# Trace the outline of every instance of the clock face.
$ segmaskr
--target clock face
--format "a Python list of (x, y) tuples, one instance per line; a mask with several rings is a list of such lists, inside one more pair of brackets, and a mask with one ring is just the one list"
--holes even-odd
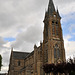
[(56, 17), (56, 15), (53, 16)]

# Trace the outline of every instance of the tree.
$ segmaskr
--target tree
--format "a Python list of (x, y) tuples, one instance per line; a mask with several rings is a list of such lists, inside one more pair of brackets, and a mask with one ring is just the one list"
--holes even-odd
[(50, 73), (54, 71), (54, 69), (55, 65), (53, 64), (45, 64), (44, 66), (43, 64), (43, 69), (45, 73)]
[(2, 56), (0, 54), (0, 69), (1, 71), (2, 63)]
[[(55, 75), (59, 74), (58, 73), (62, 74), (65, 73), (65, 75), (74, 75), (75, 73), (75, 58), (73, 59), (70, 58), (67, 62), (64, 62), (55, 64), (51, 63), (53, 64), (45, 64), (43, 67), (43, 71), (44, 69), (45, 73), (51, 73), (51, 72)], [(72, 71), (73, 74), (71, 74)]]

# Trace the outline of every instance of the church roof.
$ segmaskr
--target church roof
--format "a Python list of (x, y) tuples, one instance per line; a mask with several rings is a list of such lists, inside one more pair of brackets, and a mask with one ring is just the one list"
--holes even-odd
[(33, 55), (34, 53), (34, 51), (33, 51), (27, 55), (25, 59)]
[(25, 57), (30, 53), (26, 52), (21, 52), (13, 51), (13, 59), (25, 59)]

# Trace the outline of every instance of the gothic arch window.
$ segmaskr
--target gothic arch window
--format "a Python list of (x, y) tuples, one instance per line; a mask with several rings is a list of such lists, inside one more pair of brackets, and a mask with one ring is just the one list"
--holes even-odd
[(54, 49), (54, 58), (60, 58), (60, 50), (58, 44), (55, 44)]
[(52, 24), (52, 34), (54, 37), (55, 33), (55, 21), (53, 19)]
[(60, 55), (60, 51), (61, 50), (57, 49), (57, 56), (59, 59)]
[(56, 49), (58, 46), (58, 44), (55, 44)]
[(58, 37), (59, 33), (59, 27), (58, 20), (52, 20), (52, 35), (55, 36), (55, 33)]

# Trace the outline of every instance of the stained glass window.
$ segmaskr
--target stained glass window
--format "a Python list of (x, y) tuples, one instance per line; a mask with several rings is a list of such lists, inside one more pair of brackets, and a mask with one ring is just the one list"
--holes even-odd
[(54, 51), (54, 58), (59, 58), (60, 56), (60, 52), (59, 48), (57, 44), (55, 44)]
[(59, 59), (60, 55), (60, 51), (61, 50), (57, 49), (57, 56)]

